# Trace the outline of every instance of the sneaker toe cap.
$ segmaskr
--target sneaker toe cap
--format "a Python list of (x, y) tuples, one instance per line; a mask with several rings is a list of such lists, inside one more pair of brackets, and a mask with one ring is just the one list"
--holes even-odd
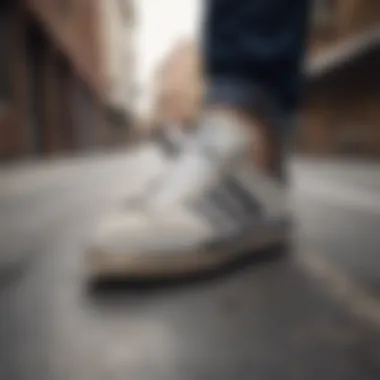
[(179, 254), (180, 252), (187, 251), (206, 238), (209, 232), (206, 226), (200, 221), (182, 212), (173, 212), (160, 215), (152, 213), (134, 212), (117, 213), (102, 221), (96, 230), (94, 238), (91, 245), (92, 249), (105, 254), (115, 255), (144, 256), (163, 254)]

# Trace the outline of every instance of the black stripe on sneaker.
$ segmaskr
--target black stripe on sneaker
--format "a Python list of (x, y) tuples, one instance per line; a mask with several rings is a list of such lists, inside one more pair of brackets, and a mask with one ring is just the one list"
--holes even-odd
[(252, 192), (243, 185), (238, 179), (233, 177), (228, 177), (225, 181), (224, 185), (230, 194), (234, 195), (234, 199), (239, 200), (241, 206), (245, 211), (245, 215), (249, 217), (253, 216), (262, 215), (264, 214), (264, 207)]
[(215, 208), (218, 208), (225, 218), (229, 219), (235, 226), (236, 230), (242, 228), (246, 223), (247, 218), (246, 211), (240, 199), (237, 198), (235, 194), (231, 193), (225, 183), (224, 183), (210, 193), (208, 197), (209, 203), (213, 204)]
[(263, 208), (253, 194), (234, 178), (228, 178), (220, 183), (219, 186), (212, 190), (201, 199), (196, 200), (193, 205), (197, 213), (206, 218), (216, 229), (220, 233), (234, 232), (245, 229), (250, 226), (258, 219), (263, 218)]
[(214, 200), (213, 200), (208, 196), (197, 200), (190, 205), (191, 209), (196, 212), (197, 215), (207, 220), (210, 225), (218, 232), (224, 234), (229, 234), (233, 232), (236, 228), (236, 224), (229, 214), (228, 214), (216, 204)]

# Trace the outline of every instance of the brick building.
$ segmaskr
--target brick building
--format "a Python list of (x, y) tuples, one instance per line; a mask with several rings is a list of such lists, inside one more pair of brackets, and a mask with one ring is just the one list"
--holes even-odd
[[(130, 111), (130, 93), (132, 86), (133, 54), (131, 41), (134, 18), (131, 0), (10, 0), (2, 2), (2, 9), (0, 21), (0, 46), (2, 59), (0, 75), (0, 156), (13, 157), (83, 150), (107, 145), (124, 140), (127, 136), (126, 124)], [(110, 108), (118, 117), (119, 125), (115, 126), (109, 116)], [(123, 40), (115, 38), (119, 34), (123, 34)]]
[(301, 125), (298, 143), (300, 150), (318, 154), (340, 154), (345, 153), (376, 156), (380, 158), (380, 77), (378, 68), (380, 63), (380, 2), (375, 0), (316, 0), (310, 43), (310, 56), (306, 71), (307, 79), (305, 97), (301, 115)]
[[(362, 153), (380, 156), (380, 81), (379, 68), (380, 32), (380, 2), (376, 0), (315, 0), (312, 15), (308, 57), (306, 64), (306, 90), (301, 112), (300, 132), (298, 138), (298, 149), (312, 153), (326, 154), (331, 153), (350, 152)], [(180, 41), (157, 70), (156, 79), (155, 101), (153, 106), (152, 123), (159, 125), (169, 118), (185, 123), (196, 117), (200, 102), (202, 82), (199, 57), (192, 41)]]
[(152, 122), (158, 126), (168, 121), (179, 121), (184, 124), (189, 124), (193, 122), (199, 108), (202, 94), (202, 80), (199, 54), (196, 49), (196, 45), (191, 41), (185, 39), (178, 42), (157, 69), (154, 78), (154, 92), (153, 97), (155, 101), (153, 105), (153, 118)]
[(368, 47), (343, 64), (325, 71), (314, 77), (309, 77), (301, 115), (300, 132), (298, 138), (299, 149), (310, 153), (323, 154), (356, 154), (380, 157), (380, 43)]
[(380, 22), (380, 2), (377, 0), (313, 0), (313, 10), (311, 20), (310, 48), (313, 55), (317, 54), (329, 47), (336, 45), (338, 43), (361, 34), (379, 26)]

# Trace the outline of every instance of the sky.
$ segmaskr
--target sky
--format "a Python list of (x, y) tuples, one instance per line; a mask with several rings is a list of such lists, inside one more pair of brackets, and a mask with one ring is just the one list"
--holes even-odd
[(173, 46), (175, 42), (183, 37), (196, 37), (198, 33), (198, 29), (201, 8), (200, 5), (202, 0), (135, 0), (135, 4), (137, 13), (137, 23), (135, 39), (136, 59), (136, 71), (137, 85), (141, 93), (141, 97), (138, 103), (139, 110), (143, 112), (149, 105), (150, 100), (149, 95), (150, 89), (149, 84), (151, 80), (153, 72), (157, 65)]

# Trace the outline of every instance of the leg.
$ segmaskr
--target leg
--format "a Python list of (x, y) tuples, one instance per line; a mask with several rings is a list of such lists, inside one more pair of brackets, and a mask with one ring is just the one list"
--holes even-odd
[(212, 105), (226, 105), (243, 109), (247, 111), (256, 110), (261, 113), (280, 111), (286, 113), (293, 110), (297, 102), (300, 90), (300, 66), (305, 48), (307, 21), (308, 0), (295, 0), (291, 4), (286, 0), (209, 0), (207, 4), (204, 40), (205, 69), (208, 82), (208, 91), (206, 101)]
[(273, 170), (282, 170), (280, 163), (284, 142), (280, 141), (288, 135), (291, 117), (295, 110), (301, 89), (301, 62), (304, 54), (307, 28), (308, 0), (297, 0), (290, 5), (286, 0), (209, 0), (207, 4), (204, 37), (204, 50), (206, 78), (207, 82), (206, 108), (218, 108), (244, 118), (250, 118), (247, 123), (255, 125), (259, 143), (256, 149), (256, 158), (260, 164)]
[[(133, 209), (100, 229), (99, 239), (94, 244), (92, 263), (95, 272), (147, 276), (180, 274), (213, 268), (247, 254), (255, 254), (263, 249), (285, 244), (289, 236), (289, 218), (284, 200), (284, 187), (278, 177), (276, 162), (281, 160), (280, 150), (287, 116), (294, 112), (300, 88), (300, 66), (305, 39), (307, 0), (296, 0), (291, 3), (284, 0), (208, 0), (207, 19), (205, 27), (205, 60), (207, 87), (204, 112), (200, 117), (196, 134), (155, 188)], [(265, 159), (262, 168), (252, 159), (252, 148), (258, 135)]]

